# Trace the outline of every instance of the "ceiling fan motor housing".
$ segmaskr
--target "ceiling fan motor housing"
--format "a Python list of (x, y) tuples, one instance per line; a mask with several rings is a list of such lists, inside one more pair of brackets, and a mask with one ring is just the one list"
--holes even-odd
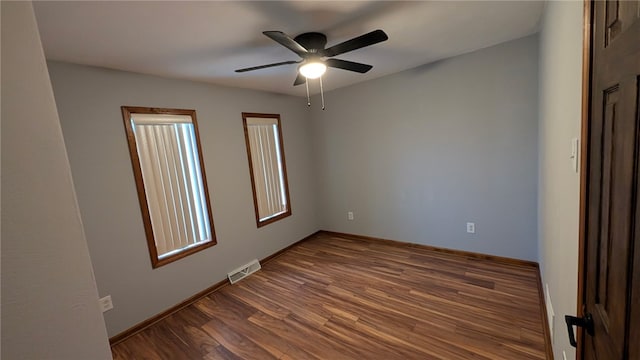
[(327, 42), (327, 38), (324, 34), (316, 32), (310, 32), (297, 35), (294, 40), (308, 50), (310, 54), (318, 54), (322, 50), (324, 50)]

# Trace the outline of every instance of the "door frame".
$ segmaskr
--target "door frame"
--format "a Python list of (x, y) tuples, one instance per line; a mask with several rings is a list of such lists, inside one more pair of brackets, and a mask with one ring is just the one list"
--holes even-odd
[[(582, 107), (580, 157), (580, 206), (578, 240), (578, 297), (576, 313), (578, 317), (582, 316), (584, 311), (586, 280), (585, 264), (587, 256), (587, 186), (589, 158), (589, 142), (590, 136), (589, 119), (591, 104), (591, 50), (593, 38), (592, 29), (593, 14), (591, 0), (584, 0), (583, 18), (582, 49)], [(577, 327), (577, 336), (576, 359), (583, 359), (584, 336), (584, 332), (581, 327)]]
[[(586, 249), (587, 207), (587, 184), (588, 176), (590, 127), (589, 127), (591, 83), (591, 74), (592, 60), (591, 56), (592, 40), (592, 4), (590, 0), (584, 0), (583, 19), (583, 49), (582, 84), (581, 120), (580, 179), (580, 195), (579, 216), (578, 271), (577, 306), (576, 313), (578, 317), (582, 316), (584, 307), (586, 282), (585, 260), (587, 255)], [(579, 326), (577, 329), (577, 336), (576, 359), (583, 359), (584, 332)]]

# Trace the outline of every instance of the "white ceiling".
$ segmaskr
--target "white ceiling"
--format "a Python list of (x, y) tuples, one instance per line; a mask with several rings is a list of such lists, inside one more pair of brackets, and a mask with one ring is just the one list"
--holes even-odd
[[(390, 74), (535, 33), (545, 4), (540, 1), (284, 1), (132, 2), (107, 1), (101, 2), (63, 2), (47, 1), (34, 4), (45, 53), (48, 59), (246, 88), (296, 95), (305, 95), (305, 86), (292, 86), (296, 73), (296, 65), (289, 65), (239, 74), (234, 69), (288, 60), (300, 60), (295, 54), (262, 34), (266, 30), (280, 30), (292, 36), (311, 31), (322, 32), (328, 36), (328, 47), (376, 29), (382, 29), (390, 36), (388, 41), (341, 55), (336, 58), (372, 64), (374, 69), (364, 75), (330, 68), (323, 78), (325, 91)], [(314, 79), (309, 87), (313, 94), (319, 90)]]

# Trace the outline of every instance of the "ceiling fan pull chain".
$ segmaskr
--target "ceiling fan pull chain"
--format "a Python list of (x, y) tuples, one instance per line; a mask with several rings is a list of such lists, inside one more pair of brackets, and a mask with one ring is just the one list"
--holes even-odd
[(322, 106), (322, 110), (325, 110), (325, 104), (324, 100), (323, 87), (322, 76), (319, 77), (320, 83), (321, 96)]
[(309, 90), (308, 81), (305, 81), (306, 86), (307, 100), (307, 104), (310, 108), (311, 102), (310, 104), (310, 99)]

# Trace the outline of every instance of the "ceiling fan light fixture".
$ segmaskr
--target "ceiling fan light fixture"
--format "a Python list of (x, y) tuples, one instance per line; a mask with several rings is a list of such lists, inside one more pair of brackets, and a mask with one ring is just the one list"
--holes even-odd
[(326, 66), (323, 62), (315, 61), (301, 65), (299, 69), (300, 74), (309, 79), (314, 79), (318, 78), (323, 75), (326, 71)]

